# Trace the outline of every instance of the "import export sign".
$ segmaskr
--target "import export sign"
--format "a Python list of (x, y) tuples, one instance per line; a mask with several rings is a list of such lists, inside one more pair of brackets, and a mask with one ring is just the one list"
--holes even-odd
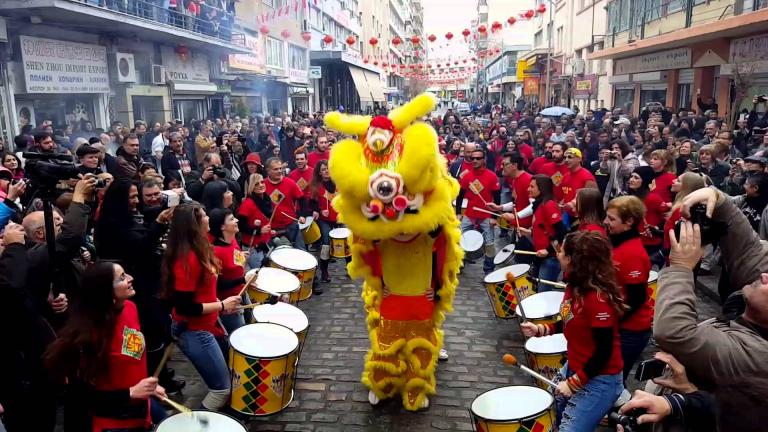
[(25, 77), (26, 91), (32, 93), (109, 93), (110, 89), (108, 73), (106, 48), (102, 46), (26, 36), (20, 36), (23, 68)]

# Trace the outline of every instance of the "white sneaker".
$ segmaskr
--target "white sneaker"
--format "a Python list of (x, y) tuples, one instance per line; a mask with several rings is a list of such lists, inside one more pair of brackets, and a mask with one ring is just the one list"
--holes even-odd
[(448, 359), (449, 357), (449, 355), (447, 351), (443, 348), (441, 348), (438, 355), (438, 359), (441, 361), (444, 361)]
[(370, 404), (374, 406), (378, 404), (380, 401), (380, 400), (372, 390), (369, 390), (368, 399)]

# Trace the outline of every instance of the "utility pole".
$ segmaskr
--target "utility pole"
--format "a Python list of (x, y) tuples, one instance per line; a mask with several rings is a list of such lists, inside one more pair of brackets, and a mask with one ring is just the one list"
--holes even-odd
[(547, 31), (548, 35), (548, 45), (546, 67), (546, 75), (545, 92), (546, 92), (544, 104), (544, 108), (548, 107), (551, 101), (550, 94), (551, 72), (552, 44), (552, 38), (553, 40), (552, 31), (554, 30), (553, 21), (552, 10), (554, 5), (550, 1), (549, 14), (549, 22)]

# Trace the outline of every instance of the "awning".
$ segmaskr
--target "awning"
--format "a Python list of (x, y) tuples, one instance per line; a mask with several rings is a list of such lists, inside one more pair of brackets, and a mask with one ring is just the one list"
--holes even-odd
[(375, 73), (368, 71), (364, 71), (367, 81), (368, 86), (371, 92), (372, 97), (374, 101), (385, 102), (386, 100), (379, 76)]
[(350, 73), (354, 82), (357, 91), (360, 99), (361, 103), (367, 102), (372, 103), (373, 101), (370, 88), (369, 89), (365, 74), (363, 70), (353, 66), (349, 66)]
[(187, 82), (171, 81), (171, 89), (173, 93), (194, 94), (216, 94), (218, 91), (218, 86), (212, 83), (192, 82)]

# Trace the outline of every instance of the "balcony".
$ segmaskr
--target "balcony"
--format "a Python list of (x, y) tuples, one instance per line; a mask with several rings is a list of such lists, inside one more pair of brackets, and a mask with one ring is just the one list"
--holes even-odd
[(246, 48), (237, 42), (240, 38), (239, 26), (234, 15), (214, 8), (204, 9), (202, 17), (194, 16), (157, 6), (152, 0), (0, 0), (0, 14), (19, 24), (29, 21), (33, 15), (42, 24), (50, 27), (61, 26), (68, 29), (78, 28), (96, 31), (107, 36), (127, 38), (148, 41), (183, 44), (191, 48), (205, 48), (218, 47), (232, 53), (251, 53), (250, 49)]

